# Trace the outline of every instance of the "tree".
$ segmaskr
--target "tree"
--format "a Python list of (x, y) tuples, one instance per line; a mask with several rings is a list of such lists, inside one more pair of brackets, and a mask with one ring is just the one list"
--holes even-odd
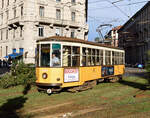
[(94, 40), (95, 42), (99, 42), (100, 40), (99, 36), (98, 38), (97, 36)]

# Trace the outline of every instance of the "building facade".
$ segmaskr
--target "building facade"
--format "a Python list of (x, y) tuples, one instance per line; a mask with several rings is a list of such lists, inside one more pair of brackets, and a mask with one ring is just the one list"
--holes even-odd
[(123, 47), (125, 49), (126, 55), (126, 63), (129, 64), (136, 65), (134, 64), (140, 63), (145, 64), (149, 60), (148, 57), (148, 52), (150, 49), (150, 2), (148, 2), (145, 6), (136, 13), (133, 17), (129, 19), (119, 31), (119, 47)]
[(23, 52), (23, 58), (25, 63), (34, 63), (35, 61), (36, 46), (35, 44), (37, 39), (43, 38), (51, 36), (63, 36), (82, 39), (87, 40), (88, 31), (87, 18), (87, 0), (26, 0), (0, 0), (0, 58), (2, 58), (14, 52)]
[(118, 47), (118, 41), (119, 35), (118, 30), (123, 26), (118, 26), (113, 28), (108, 32), (108, 33), (106, 37), (107, 37), (107, 40), (108, 38), (111, 42), (111, 45), (115, 47)]

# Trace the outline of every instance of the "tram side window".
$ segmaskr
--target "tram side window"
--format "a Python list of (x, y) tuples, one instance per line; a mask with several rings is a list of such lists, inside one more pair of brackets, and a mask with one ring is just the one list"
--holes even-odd
[(112, 51), (112, 65), (115, 65), (115, 53), (116, 52)]
[(103, 65), (103, 50), (100, 50), (100, 65)]
[(122, 64), (122, 54), (123, 53), (119, 52), (119, 64)]
[(120, 64), (124, 64), (124, 53), (120, 52), (120, 58), (119, 56), (120, 60)]
[(53, 44), (52, 47), (52, 67), (57, 67), (61, 66), (61, 57), (60, 59), (61, 55), (60, 49), (61, 51), (61, 45), (59, 44)]
[(117, 66), (118, 62), (118, 52), (115, 52), (115, 63)]
[(96, 65), (100, 65), (100, 51), (98, 50), (96, 50)]
[(118, 65), (119, 63), (119, 52), (115, 52), (115, 64)]
[(80, 66), (80, 47), (72, 47), (72, 65), (73, 67)]
[(50, 65), (50, 44), (41, 44), (41, 59), (40, 63), (41, 61), (40, 66), (45, 67), (49, 67)]
[(92, 65), (91, 64), (91, 50), (92, 49), (88, 48), (88, 57), (87, 55), (88, 59), (88, 66)]
[(123, 53), (122, 57), (123, 55), (123, 64), (125, 64), (125, 53)]
[(106, 51), (105, 53), (105, 57), (106, 65), (111, 65), (111, 51)]
[(120, 62), (120, 53), (119, 51), (117, 55), (118, 61), (117, 65), (118, 64), (119, 66)]
[(95, 53), (95, 49), (91, 49), (92, 53), (91, 54), (91, 64), (92, 66), (97, 64), (96, 63), (95, 55), (96, 57)]
[(89, 51), (85, 48), (82, 48), (82, 66), (87, 66), (87, 51)]
[(63, 66), (71, 66), (71, 46), (63, 46)]

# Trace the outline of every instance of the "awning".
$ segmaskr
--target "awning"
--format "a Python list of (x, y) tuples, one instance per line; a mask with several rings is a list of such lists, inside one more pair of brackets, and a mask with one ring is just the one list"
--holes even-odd
[(9, 58), (10, 56), (13, 60), (15, 58), (23, 55), (23, 53), (14, 53), (10, 54), (4, 57), (5, 58)]

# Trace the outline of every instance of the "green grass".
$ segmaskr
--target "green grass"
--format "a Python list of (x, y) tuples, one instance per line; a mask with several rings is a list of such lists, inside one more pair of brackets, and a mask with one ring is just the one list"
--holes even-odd
[[(6, 115), (8, 111), (9, 112), (11, 111), (15, 118), (15, 115), (18, 115), (18, 112), (25, 112), (31, 110), (42, 108), (49, 106), (53, 106), (59, 104), (70, 102), (73, 102), (73, 104), (69, 106), (66, 106), (54, 109), (49, 111), (46, 111), (42, 114), (49, 114), (61, 112), (68, 112), (72, 110), (73, 113), (78, 112), (78, 110), (85, 108), (94, 107), (99, 107), (106, 106), (106, 109), (103, 110), (85, 114), (77, 117), (75, 118), (100, 118), (97, 116), (109, 117), (107, 118), (123, 116), (129, 114), (137, 113), (146, 112), (150, 111), (150, 92), (148, 88), (150, 86), (146, 86), (144, 85), (149, 85), (148, 81), (146, 79), (137, 77), (125, 77), (122, 82), (112, 83), (100, 83), (92, 89), (76, 93), (64, 92), (62, 92), (58, 94), (53, 94), (50, 96), (44, 93), (41, 93), (37, 92), (36, 87), (32, 86), (28, 93), (29, 94), (24, 95), (23, 92), (25, 88), (24, 86), (19, 86), (6, 89), (0, 89), (0, 115)], [(139, 94), (143, 94), (147, 97), (134, 97)], [(32, 114), (27, 114), (24, 117), (28, 118), (32, 116)], [(34, 115), (41, 114), (39, 113), (35, 113), (37, 114), (33, 114)], [(144, 87), (146, 90), (142, 90)], [(18, 107), (15, 106), (18, 105)]]

